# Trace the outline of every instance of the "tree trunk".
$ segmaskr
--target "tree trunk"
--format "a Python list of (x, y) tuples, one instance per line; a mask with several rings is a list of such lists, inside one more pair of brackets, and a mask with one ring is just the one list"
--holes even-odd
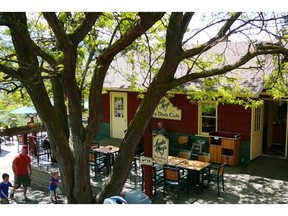
[[(146, 94), (139, 107), (139, 109), (136, 113), (133, 119), (130, 123), (128, 130), (124, 138), (121, 143), (119, 153), (115, 161), (114, 165), (104, 189), (98, 194), (97, 199), (97, 203), (103, 203), (104, 199), (111, 196), (119, 194), (122, 190), (124, 186), (130, 171), (136, 148), (144, 131), (146, 127), (149, 123), (154, 111), (158, 104), (161, 98), (165, 95), (166, 91), (166, 86), (162, 83), (161, 85), (161, 80), (156, 81), (149, 88)], [(159, 91), (154, 91), (156, 86)]]

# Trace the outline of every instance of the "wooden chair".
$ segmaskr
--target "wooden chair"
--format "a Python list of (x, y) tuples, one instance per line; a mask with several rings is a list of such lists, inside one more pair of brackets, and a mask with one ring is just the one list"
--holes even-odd
[[(157, 187), (160, 183), (164, 181), (163, 168), (155, 165), (153, 165), (152, 168), (152, 180), (154, 191), (154, 195), (156, 195)], [(142, 177), (142, 182), (141, 187), (143, 192), (144, 190), (145, 174), (145, 166), (148, 166), (146, 165), (141, 165)]]
[(181, 149), (178, 154), (178, 157), (188, 159), (192, 158), (191, 157), (191, 151), (183, 149)]
[[(217, 184), (218, 192), (218, 196), (220, 196), (220, 184), (222, 181), (223, 192), (224, 190), (224, 168), (226, 164), (226, 162), (225, 162), (217, 168), (211, 167), (211, 171), (208, 175), (204, 176), (206, 175), (203, 176), (203, 180), (207, 180), (207, 188), (209, 188), (209, 183), (212, 182), (216, 182)], [(214, 173), (213, 171), (214, 169)]]
[(164, 172), (164, 188), (163, 192), (165, 197), (165, 192), (168, 191), (168, 185), (170, 185), (172, 191), (173, 187), (177, 187), (177, 199), (179, 199), (180, 193), (180, 189), (184, 188), (185, 186), (187, 189), (187, 194), (189, 194), (189, 190), (188, 179), (187, 174), (182, 174), (181, 169), (177, 167), (169, 166), (165, 166), (164, 164), (163, 168)]
[(178, 139), (178, 147), (177, 145), (178, 149), (178, 153), (179, 151), (179, 149), (183, 149), (187, 148), (188, 144), (189, 137), (187, 136), (179, 136)]
[(211, 162), (211, 158), (212, 158), (210, 153), (203, 152), (199, 152), (198, 155), (197, 159), (198, 161), (207, 162)]

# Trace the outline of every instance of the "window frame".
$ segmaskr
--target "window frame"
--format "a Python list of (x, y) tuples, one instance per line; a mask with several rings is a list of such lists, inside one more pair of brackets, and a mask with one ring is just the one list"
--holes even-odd
[[(214, 101), (200, 101), (198, 104), (198, 135), (204, 136), (208, 136), (209, 134), (209, 132), (203, 132), (202, 129), (203, 129), (202, 120), (203, 117), (210, 118), (214, 118), (216, 123), (215, 128), (216, 132), (217, 131), (218, 125), (218, 103)], [(202, 108), (203, 104), (215, 104), (215, 115), (214, 117), (208, 116), (202, 116)]]

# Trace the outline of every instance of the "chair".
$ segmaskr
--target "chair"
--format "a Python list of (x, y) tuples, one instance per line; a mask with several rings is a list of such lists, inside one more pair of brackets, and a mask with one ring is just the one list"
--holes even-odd
[(191, 151), (183, 149), (182, 148), (178, 154), (178, 157), (188, 159), (192, 158), (191, 157)]
[(98, 153), (91, 150), (89, 154), (89, 162), (90, 166), (94, 168), (94, 173), (96, 178), (96, 174), (98, 170), (99, 171), (101, 168), (105, 167), (105, 162), (106, 164), (107, 159), (105, 155), (101, 155)]
[[(154, 191), (154, 195), (156, 195), (157, 187), (160, 183), (164, 181), (163, 168), (159, 166), (153, 165), (152, 168), (152, 180)], [(148, 165), (141, 165), (142, 177), (142, 182), (141, 186), (143, 192), (144, 189), (145, 175), (145, 167)]]
[(199, 152), (198, 155), (197, 159), (198, 161), (207, 162), (211, 162), (212, 157), (210, 153), (203, 152)]
[(45, 139), (41, 141), (36, 141), (36, 145), (37, 153), (36, 152), (37, 162), (37, 163), (39, 167), (40, 159), (48, 161), (55, 162), (53, 161), (52, 160), (52, 152), (50, 146), (50, 142), (46, 139)]
[(188, 175), (186, 174), (182, 174), (181, 169), (177, 167), (164, 165), (163, 167), (164, 173), (164, 195), (165, 197), (165, 192), (168, 191), (168, 185), (170, 185), (172, 191), (173, 187), (177, 187), (177, 199), (179, 199), (180, 192), (180, 188), (181, 189), (185, 187), (187, 188), (187, 194), (189, 194), (188, 177)]
[(191, 153), (192, 156), (197, 157), (199, 153), (204, 151), (204, 148), (206, 151), (205, 141), (203, 140), (197, 140), (196, 142), (192, 144)]
[[(207, 188), (209, 188), (209, 183), (212, 182), (217, 182), (218, 194), (219, 197), (220, 195), (220, 182), (222, 182), (223, 192), (224, 190), (224, 168), (226, 164), (226, 162), (225, 162), (217, 168), (213, 167), (209, 168), (211, 169), (211, 172), (206, 175), (203, 176), (203, 181), (206, 180), (207, 180)], [(214, 169), (214, 173), (213, 171)]]
[(188, 146), (188, 142), (189, 138), (188, 136), (179, 136), (178, 139), (178, 151), (179, 153), (179, 148), (184, 148)]
[(91, 148), (91, 150), (97, 148), (101, 147), (100, 146), (99, 143), (92, 143), (90, 150)]

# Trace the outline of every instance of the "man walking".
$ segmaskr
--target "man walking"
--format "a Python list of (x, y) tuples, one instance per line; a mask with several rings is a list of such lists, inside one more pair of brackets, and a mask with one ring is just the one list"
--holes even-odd
[(31, 169), (31, 159), (29, 155), (27, 155), (28, 151), (28, 146), (26, 145), (25, 144), (22, 148), (21, 152), (14, 158), (12, 165), (12, 171), (13, 169), (15, 179), (14, 184), (14, 188), (11, 192), (10, 197), (12, 199), (14, 199), (14, 193), (16, 189), (18, 189), (23, 183), (23, 188), (24, 196), (22, 201), (23, 201), (27, 202), (31, 200), (26, 195), (28, 187), (31, 185), (31, 180), (30, 176), (32, 172)]

